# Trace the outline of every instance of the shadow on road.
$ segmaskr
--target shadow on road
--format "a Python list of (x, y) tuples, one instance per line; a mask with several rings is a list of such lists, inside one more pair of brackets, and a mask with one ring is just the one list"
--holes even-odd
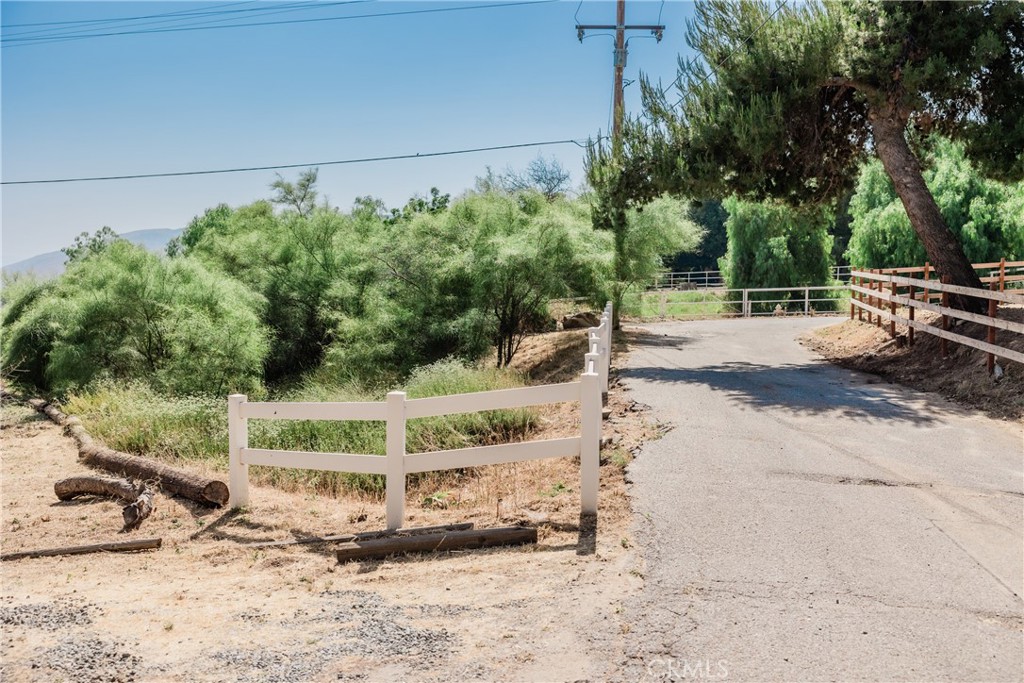
[(834, 414), (838, 417), (859, 420), (889, 420), (931, 425), (940, 420), (946, 410), (938, 408), (925, 412), (915, 406), (901, 404), (881, 391), (869, 389), (861, 385), (848, 385), (818, 364), (804, 364), (769, 366), (740, 362), (730, 362), (719, 365), (688, 369), (681, 368), (645, 367), (623, 369), (620, 376), (654, 383), (703, 385), (726, 394), (733, 400), (758, 409), (768, 408), (781, 409), (800, 414)]

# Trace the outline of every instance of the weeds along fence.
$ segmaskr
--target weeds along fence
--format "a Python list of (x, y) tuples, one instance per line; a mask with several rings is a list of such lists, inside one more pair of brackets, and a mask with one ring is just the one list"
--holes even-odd
[[(1024, 266), (1024, 262), (1009, 265), (1004, 262), (995, 266), (1001, 266), (999, 274), (982, 278), (990, 284), (989, 290), (952, 285), (945, 276), (939, 281), (878, 272), (856, 271), (852, 273), (850, 309), (850, 319), (865, 320), (882, 328), (884, 320), (888, 322), (890, 335), (895, 338), (897, 334), (897, 323), (907, 327), (907, 344), (913, 345), (916, 331), (940, 337), (940, 355), (946, 358), (950, 341), (987, 352), (988, 373), (993, 373), (996, 356), (1024, 364), (1024, 353), (996, 344), (997, 330), (1024, 335), (1024, 323), (997, 318), (999, 302), (1024, 306), (1024, 289), (1007, 287), (1006, 266)], [(987, 316), (949, 307), (950, 294), (988, 300)], [(950, 319), (977, 323), (987, 327), (985, 341), (951, 331)], [(941, 315), (941, 327), (915, 320), (917, 310), (924, 310)], [(1011, 282), (1024, 282), (1024, 277), (1012, 276)], [(977, 264), (976, 269), (990, 268), (991, 264)], [(940, 304), (931, 303), (937, 298)]]
[(845, 309), (848, 287), (845, 283), (825, 286), (818, 286), (681, 291), (661, 290), (641, 293), (635, 310), (638, 316), (645, 319), (656, 318), (751, 317), (781, 315), (816, 315), (841, 313)]
[[(387, 529), (401, 528), (405, 515), (406, 474), (560, 457), (580, 457), (582, 514), (597, 514), (599, 479), (599, 453), (602, 417), (602, 396), (607, 392), (611, 352), (611, 303), (606, 304), (599, 327), (589, 329), (583, 372), (576, 382), (408, 400), (404, 391), (389, 392), (384, 402), (248, 402), (245, 395), (228, 396), (229, 446), (229, 507), (236, 508), (250, 504), (248, 466), (253, 465), (384, 475)], [(406, 452), (406, 423), (411, 419), (579, 401), (581, 408), (580, 436), (418, 453)], [(386, 456), (377, 455), (257, 449), (248, 447), (248, 423), (249, 419), (300, 420), (354, 420), (386, 422)]]

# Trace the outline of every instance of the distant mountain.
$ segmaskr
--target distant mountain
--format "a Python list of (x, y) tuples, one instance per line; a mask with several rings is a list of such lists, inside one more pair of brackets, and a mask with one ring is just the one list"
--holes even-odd
[[(4, 274), (28, 273), (32, 272), (38, 277), (45, 279), (55, 277), (63, 273), (66, 256), (60, 251), (54, 251), (29, 258), (3, 267)], [(183, 229), (151, 229), (130, 232), (119, 235), (124, 239), (141, 246), (152, 252), (163, 253), (168, 242), (183, 233)]]

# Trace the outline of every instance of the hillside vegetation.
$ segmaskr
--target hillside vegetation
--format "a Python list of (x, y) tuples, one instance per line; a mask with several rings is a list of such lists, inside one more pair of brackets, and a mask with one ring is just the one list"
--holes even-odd
[[(292, 182), (279, 178), (272, 186), (272, 197), (237, 207), (218, 205), (197, 216), (160, 257), (104, 229), (66, 248), (67, 272), (53, 281), (13, 280), (3, 287), (3, 366), (6, 381), (57, 398), (108, 446), (131, 452), (202, 461), (219, 468), (226, 465), (226, 395), (237, 392), (283, 400), (380, 400), (388, 390), (403, 388), (415, 397), (522, 386), (526, 379), (508, 367), (527, 334), (556, 328), (547, 306), (552, 299), (575, 297), (600, 308), (613, 290), (613, 236), (593, 227), (589, 197), (569, 198), (560, 192), (494, 184), (453, 200), (436, 190), (393, 210), (371, 197), (358, 198), (347, 213), (318, 199), (314, 169)], [(627, 288), (651, 278), (661, 266), (663, 254), (698, 245), (702, 231), (687, 219), (687, 202), (659, 197), (643, 212), (630, 212), (631, 231), (620, 256), (629, 263)], [(410, 448), (421, 451), (524, 439), (538, 421), (534, 412), (520, 410), (415, 421), (410, 425)], [(255, 447), (382, 454), (385, 430), (377, 423), (256, 422), (251, 436)], [(278, 470), (262, 474), (273, 483), (335, 493), (344, 488), (377, 491), (381, 483), (373, 477)]]

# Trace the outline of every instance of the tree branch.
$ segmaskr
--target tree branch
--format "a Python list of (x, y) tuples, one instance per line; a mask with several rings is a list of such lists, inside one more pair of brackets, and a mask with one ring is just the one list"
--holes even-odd
[(861, 81), (844, 77), (830, 77), (820, 84), (821, 87), (848, 87), (860, 91), (865, 94), (874, 97), (879, 97), (882, 95), (881, 91), (877, 88)]

